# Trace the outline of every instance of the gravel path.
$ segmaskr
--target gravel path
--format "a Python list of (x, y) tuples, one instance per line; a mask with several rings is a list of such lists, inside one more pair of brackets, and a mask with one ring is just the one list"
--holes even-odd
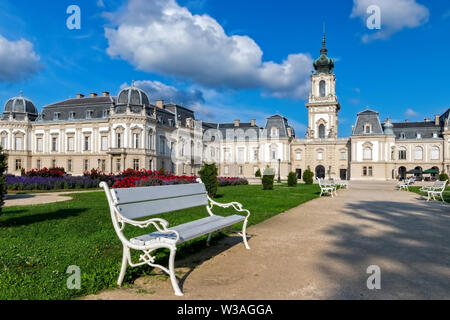
[[(335, 198), (326, 197), (314, 200), (249, 228), (251, 250), (247, 251), (238, 236), (228, 237), (184, 260), (175, 261), (185, 297), (174, 297), (170, 282), (163, 276), (141, 277), (132, 287), (106, 291), (85, 298), (90, 299), (328, 299), (450, 299), (450, 205), (425, 201), (413, 193), (394, 191), (394, 184), (352, 182), (350, 190), (341, 190)], [(372, 265), (378, 265), (381, 271), (381, 290), (369, 290), (366, 284), (368, 276), (367, 268)]]
[(71, 191), (69, 190), (61, 192), (38, 193), (26, 194), (8, 194), (6, 197), (4, 206), (6, 207), (19, 206), (36, 205), (67, 201), (73, 199), (69, 195), (75, 193), (94, 192), (98, 190), (84, 191)]

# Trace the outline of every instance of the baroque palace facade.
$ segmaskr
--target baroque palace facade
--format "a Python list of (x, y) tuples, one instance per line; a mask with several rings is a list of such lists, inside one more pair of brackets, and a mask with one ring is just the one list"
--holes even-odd
[(378, 113), (368, 109), (359, 113), (350, 138), (338, 138), (338, 114), (341, 107), (336, 94), (334, 67), (334, 61), (328, 57), (324, 35), (320, 57), (314, 63), (315, 72), (311, 76), (311, 93), (306, 105), (308, 112), (308, 128), (304, 139), (298, 138), (286, 118), (277, 114), (268, 118), (264, 127), (257, 126), (255, 120), (245, 123), (237, 120), (232, 123), (213, 123), (197, 120), (193, 111), (185, 107), (159, 100), (153, 104), (146, 93), (133, 85), (120, 91), (116, 97), (104, 91), (100, 97), (92, 92), (88, 98), (82, 95), (46, 106), (39, 113), (32, 101), (20, 95), (7, 101), (0, 119), (0, 144), (8, 155), (8, 173), (19, 175), (22, 170), (39, 169), (45, 167), (64, 167), (69, 174), (80, 175), (92, 169), (116, 173), (128, 168), (157, 170), (161, 168), (179, 175), (197, 175), (204, 161), (218, 163), (219, 175), (253, 177), (255, 172), (269, 166), (284, 178), (293, 170), (300, 179), (306, 169), (312, 170), (316, 177), (336, 178), (356, 180), (391, 180), (406, 176), (406, 172), (415, 169), (415, 175), (421, 175), (422, 171), (433, 168), (440, 172), (450, 172), (450, 110), (420, 122), (392, 123), (390, 119), (381, 122)]

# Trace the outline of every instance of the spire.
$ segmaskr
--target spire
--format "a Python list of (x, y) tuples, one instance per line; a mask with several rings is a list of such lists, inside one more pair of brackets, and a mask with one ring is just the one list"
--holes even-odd
[(328, 52), (326, 48), (326, 38), (325, 27), (325, 23), (323, 23), (323, 32), (322, 47), (320, 53), (324, 55), (327, 55)]
[(23, 90), (20, 90), (19, 96), (22, 97), (23, 97)]
[(317, 73), (326, 73), (328, 74), (332, 72), (334, 68), (334, 63), (333, 59), (332, 59), (327, 56), (328, 52), (326, 45), (325, 22), (323, 25), (323, 30), (322, 47), (320, 51), (320, 57), (314, 61), (314, 69), (315, 69)]

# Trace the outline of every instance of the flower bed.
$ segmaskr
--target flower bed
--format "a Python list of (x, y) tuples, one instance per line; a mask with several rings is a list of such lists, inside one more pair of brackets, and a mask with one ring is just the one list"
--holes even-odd
[(248, 185), (249, 184), (247, 179), (243, 178), (231, 177), (218, 177), (219, 185), (220, 186), (222, 187), (227, 186), (246, 185)]
[(97, 179), (93, 179), (86, 177), (72, 177), (68, 176), (62, 177), (40, 177), (36, 176), (32, 177), (22, 176), (18, 177), (14, 176), (6, 176), (7, 189), (12, 191), (27, 190), (48, 190), (71, 189), (81, 189), (98, 188), (100, 181)]

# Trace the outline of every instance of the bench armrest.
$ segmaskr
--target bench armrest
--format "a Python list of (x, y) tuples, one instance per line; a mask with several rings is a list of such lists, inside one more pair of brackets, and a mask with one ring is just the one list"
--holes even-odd
[(242, 212), (247, 213), (246, 218), (247, 221), (250, 216), (250, 214), (251, 214), (249, 210), (243, 208), (242, 204), (237, 202), (225, 203), (220, 203), (213, 200), (208, 196), (209, 206), (208, 204), (207, 209), (210, 215), (215, 215), (212, 213), (212, 209), (215, 205), (216, 206), (224, 208), (228, 208), (231, 207), (238, 212)]

